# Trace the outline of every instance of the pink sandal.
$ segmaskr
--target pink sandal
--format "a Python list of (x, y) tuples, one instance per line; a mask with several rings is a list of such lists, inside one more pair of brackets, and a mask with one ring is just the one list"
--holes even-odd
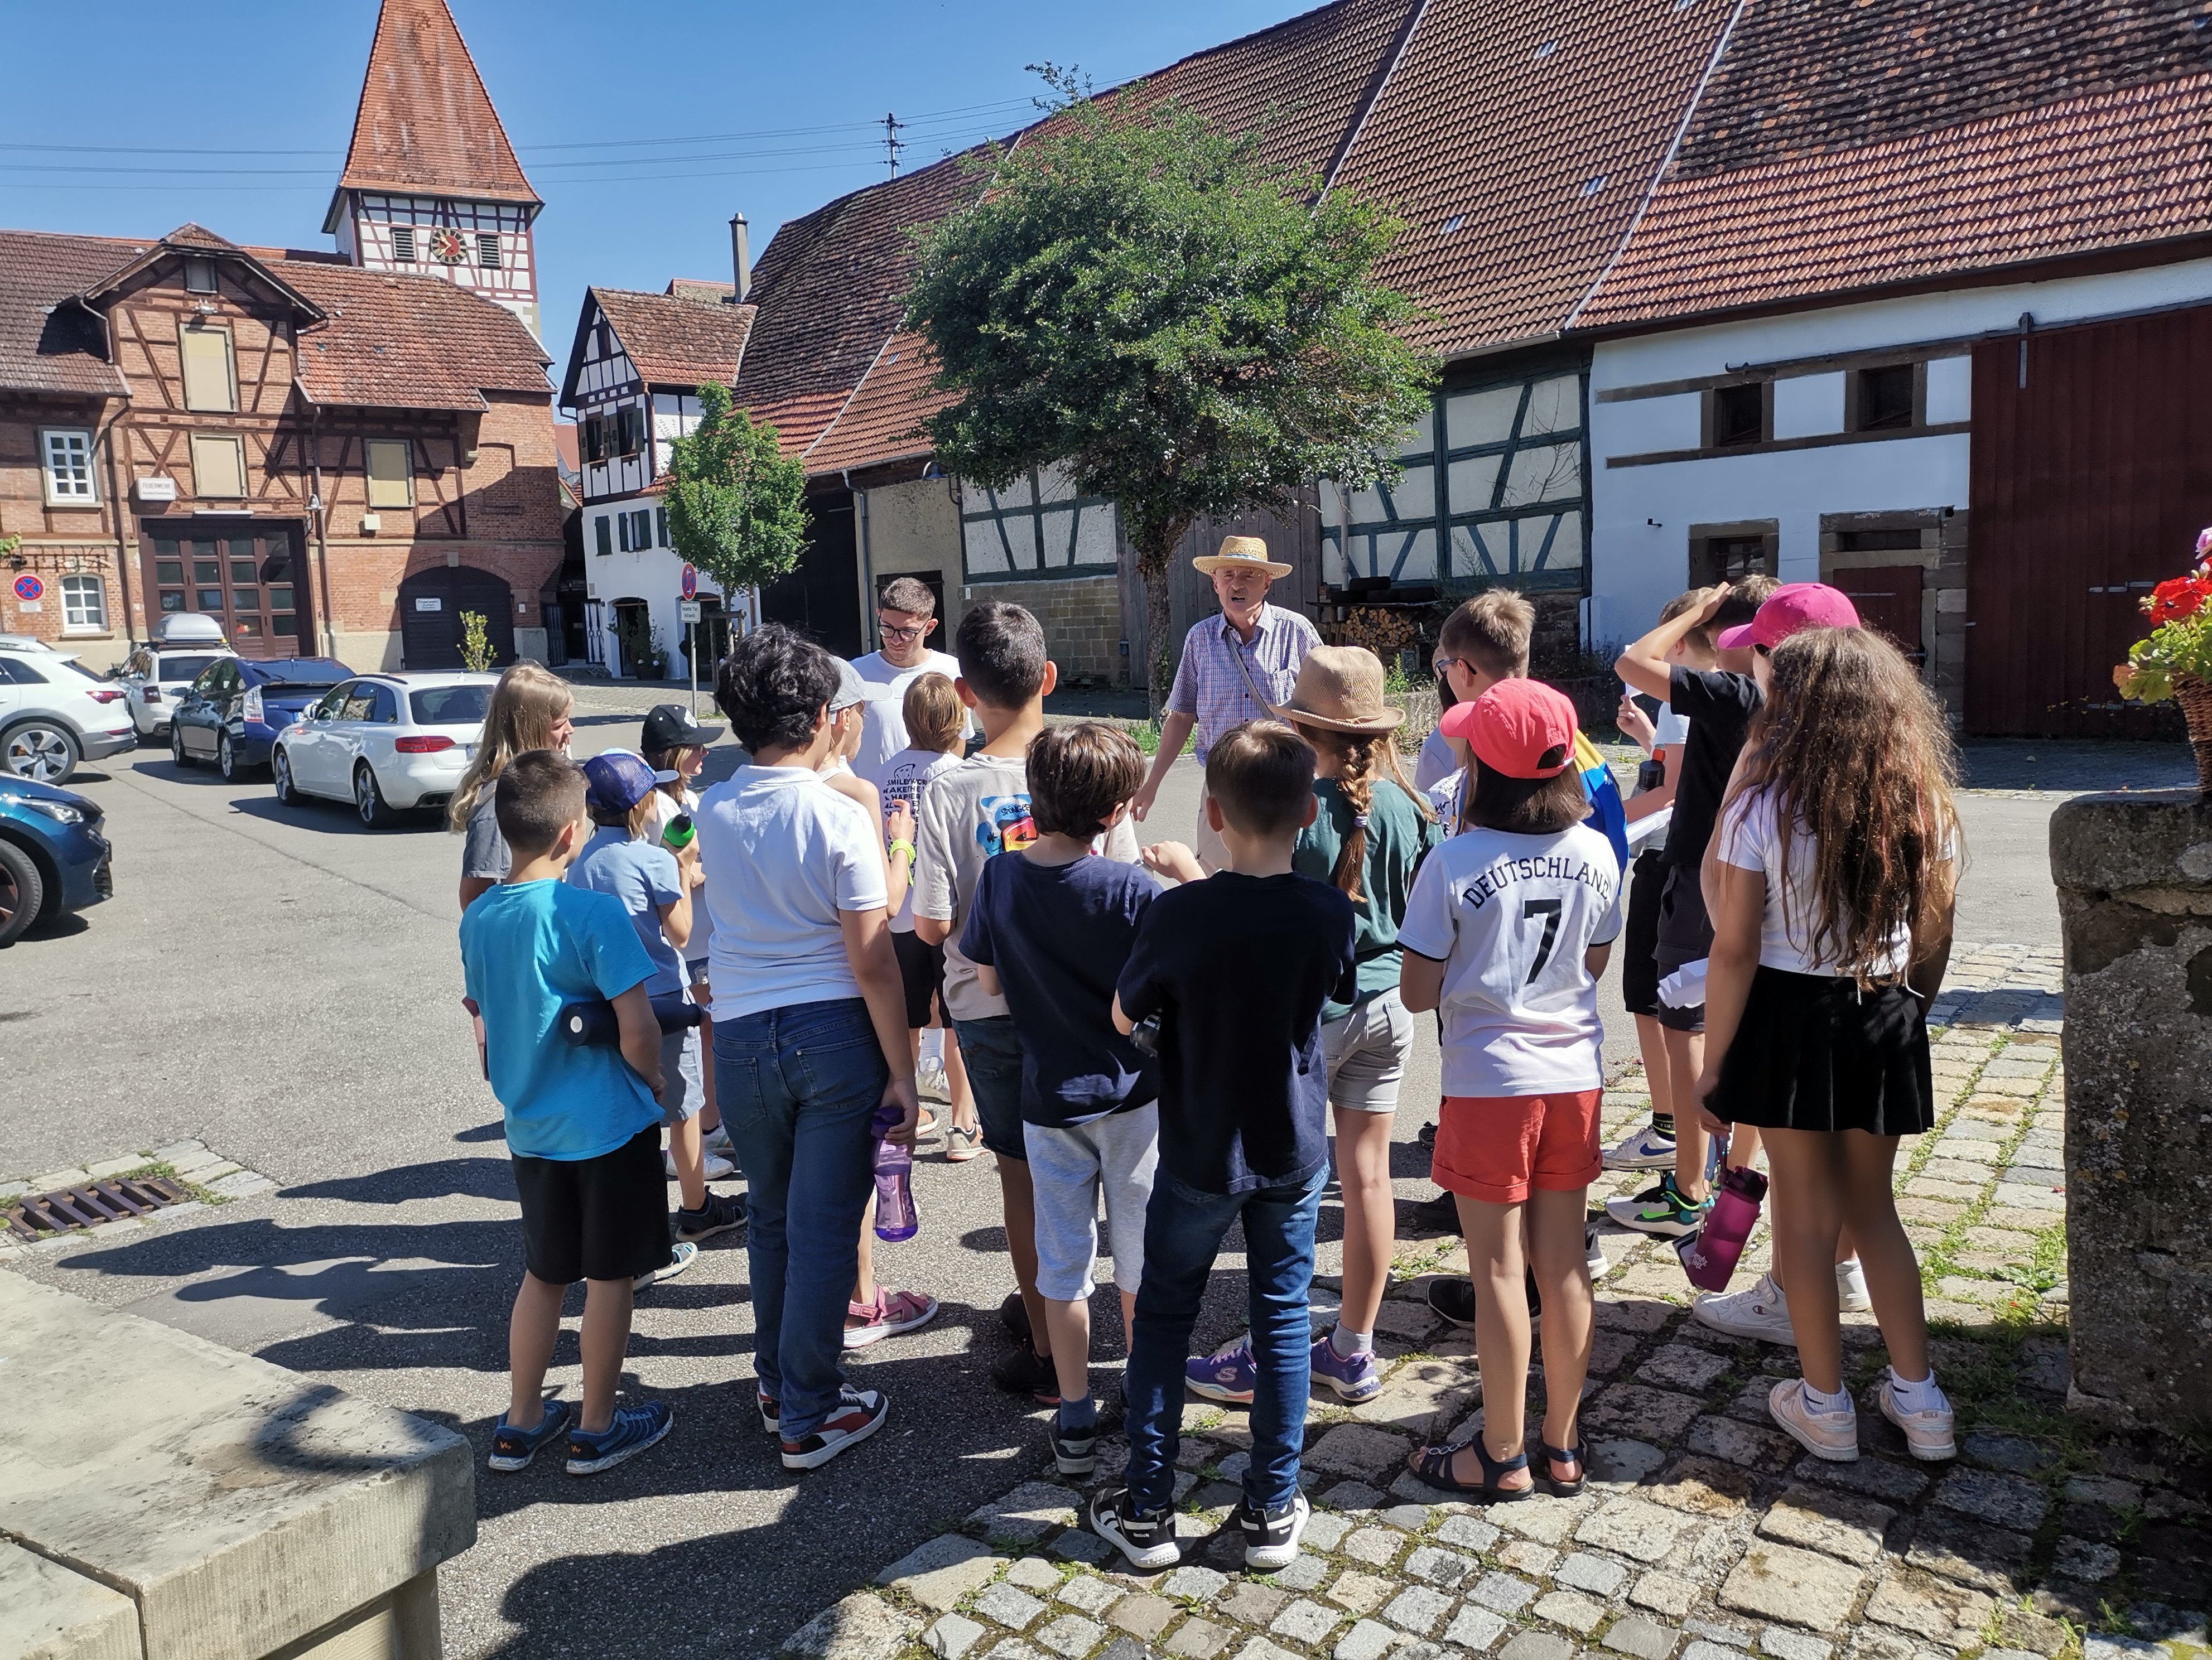
[(936, 1300), (919, 1292), (894, 1290), (878, 1286), (872, 1304), (848, 1303), (848, 1317), (862, 1320), (864, 1323), (845, 1328), (842, 1346), (848, 1350), (866, 1347), (884, 1339), (915, 1330), (934, 1319), (939, 1309)]

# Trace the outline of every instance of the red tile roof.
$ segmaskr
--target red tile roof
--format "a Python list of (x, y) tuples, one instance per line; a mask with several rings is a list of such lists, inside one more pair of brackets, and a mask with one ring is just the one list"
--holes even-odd
[(488, 94), (444, 0), (383, 0), (346, 161), (323, 229), (332, 232), (339, 221), (342, 192), (349, 189), (431, 195), (538, 205), (541, 200), (524, 175)]
[(894, 334), (829, 427), (805, 453), (809, 471), (828, 471), (929, 455), (933, 447), (920, 423), (952, 401), (951, 395), (931, 388), (936, 364), (920, 336), (903, 331)]
[(0, 389), (104, 396), (127, 396), (125, 377), (106, 358), (104, 327), (96, 314), (69, 301), (152, 246), (150, 242), (25, 231), (0, 231)]
[[(732, 305), (716, 298), (694, 298), (593, 287), (587, 290), (586, 317), (594, 304), (607, 320), (637, 373), (647, 385), (694, 389), (710, 381), (733, 384), (757, 315), (754, 305)], [(573, 401), (582, 353), (572, 353), (568, 377), (561, 392), (563, 404)], [(732, 285), (725, 285), (722, 293), (733, 292)]]
[(2094, 94), (1902, 138), (1665, 182), (1626, 251), (1578, 319), (1584, 328), (1653, 321), (1951, 276), (2212, 233), (2212, 76), (2203, 75)]
[(507, 309), (438, 277), (380, 273), (325, 264), (284, 261), (273, 268), (327, 313), (329, 321), (301, 334), (297, 375), (303, 392), (313, 404), (418, 409), (482, 410), (484, 392), (550, 394), (544, 371), (550, 362), (520, 318)]

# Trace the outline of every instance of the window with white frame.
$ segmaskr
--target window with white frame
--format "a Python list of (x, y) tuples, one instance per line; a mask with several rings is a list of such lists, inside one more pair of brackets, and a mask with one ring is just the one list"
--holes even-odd
[(65, 575), (60, 579), (65, 630), (105, 632), (107, 628), (104, 579), (95, 574)]
[(1002, 492), (967, 483), (963, 485), (963, 563), (970, 580), (1018, 579), (1058, 573), (1100, 575), (1115, 569), (1118, 541), (1114, 505), (1104, 498), (1079, 496), (1060, 468), (1052, 467), (1030, 471)]
[(1346, 493), (1325, 483), (1322, 498), (1325, 581), (1340, 586), (1352, 577), (1386, 577), (1404, 584), (1504, 581), (1523, 587), (1580, 587), (1586, 560), (1588, 500), (1584, 473), (1583, 386), (1579, 370), (1446, 390), (1409, 435), (1397, 456), (1404, 471), (1397, 483)]
[(50, 505), (90, 505), (96, 502), (91, 452), (92, 433), (88, 429), (44, 429), (40, 434), (46, 502)]

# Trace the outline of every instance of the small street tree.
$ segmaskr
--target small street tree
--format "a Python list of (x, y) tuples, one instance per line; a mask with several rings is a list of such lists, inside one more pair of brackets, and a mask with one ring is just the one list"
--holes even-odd
[(714, 579), (726, 597), (769, 584), (794, 570), (804, 546), (806, 526), (804, 464), (782, 453), (775, 425), (754, 423), (745, 410), (734, 405), (729, 387), (711, 382), (697, 391), (703, 411), (698, 427), (672, 444), (665, 498), (671, 543), (682, 558)]
[(926, 423), (945, 471), (997, 489), (1036, 467), (1060, 465), (1082, 493), (1115, 501), (1145, 585), (1152, 648), (1149, 679), (1155, 708), (1164, 699), (1170, 646), (1168, 559), (1196, 518), (1283, 507), (1316, 476), (1361, 489), (1397, 472), (1387, 453), (1427, 408), (1434, 368), (1401, 335), (1418, 313), (1411, 300), (1375, 281), (1372, 267), (1403, 226), (1375, 202), (1267, 165), (1260, 131), (1224, 135), (1173, 100), (1145, 106), (1136, 88), (1106, 100), (1088, 99), (1070, 73), (1039, 68), (1060, 97), (1057, 121), (1041, 137), (997, 156), (974, 203), (922, 234), (904, 320), (934, 351), (938, 386), (957, 398)]

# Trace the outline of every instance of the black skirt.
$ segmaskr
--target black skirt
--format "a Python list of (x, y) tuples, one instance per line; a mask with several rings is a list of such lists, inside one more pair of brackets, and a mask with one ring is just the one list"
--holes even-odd
[(1923, 1009), (1918, 999), (1903, 985), (1881, 985), (1861, 993), (1850, 979), (1800, 974), (1762, 966), (1758, 969), (1734, 1040), (1722, 1063), (1717, 1089), (1706, 1105), (1723, 1121), (1761, 1128), (1827, 1131), (1857, 1129), (1880, 1135), (1911, 1135), (1927, 1132), (1935, 1123), (1934, 1096)]

